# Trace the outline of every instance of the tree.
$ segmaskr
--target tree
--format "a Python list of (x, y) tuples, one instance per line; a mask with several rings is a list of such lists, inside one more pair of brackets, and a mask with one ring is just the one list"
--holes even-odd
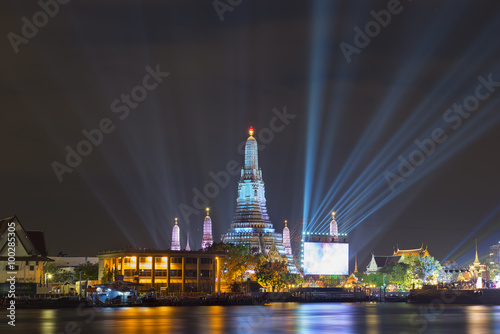
[(452, 262), (452, 263), (448, 262), (448, 263), (442, 266), (443, 270), (442, 274), (439, 278), (440, 282), (445, 283), (449, 283), (457, 281), (458, 278), (460, 274), (462, 268), (460, 268), (456, 262)]
[(102, 279), (101, 278), (102, 283), (105, 283), (114, 281), (114, 271), (109, 269), (111, 268), (106, 264), (104, 268), (104, 270), (103, 274)]
[(231, 285), (230, 283), (230, 291), (234, 293), (241, 293), (241, 287), (239, 283), (235, 282), (234, 281)]
[(323, 283), (324, 287), (337, 287), (341, 285), (341, 281), (342, 281), (341, 277), (338, 275), (331, 275), (329, 276), (320, 276), (320, 279)]
[(427, 284), (431, 279), (436, 278), (443, 275), (443, 271), (442, 267), (439, 262), (432, 257), (428, 256), (421, 257), (410, 254), (403, 259), (403, 263), (409, 264), (410, 268), (410, 272), (412, 275), (414, 280), (422, 280), (423, 284)]
[(222, 276), (226, 282), (231, 283), (235, 283), (238, 276), (242, 282), (243, 275), (250, 269), (254, 269), (262, 255), (258, 254), (258, 250), (252, 249), (248, 246), (242, 245), (236, 245), (220, 243), (214, 243), (211, 247), (206, 250), (213, 251), (224, 252), (225, 256), (221, 258), (220, 268)]
[(282, 275), (284, 282), (285, 285), (287, 286), (291, 285), (293, 286), (297, 286), (304, 283), (304, 278), (303, 276), (299, 274), (295, 274), (288, 272), (284, 272)]
[(51, 275), (51, 278), (46, 281), (56, 283), (61, 283), (68, 282), (73, 283), (73, 272), (57, 267), (53, 262), (46, 262), (44, 266), (44, 274)]
[(256, 268), (256, 274), (258, 282), (267, 286), (271, 286), (273, 292), (282, 288), (285, 286), (287, 277), (285, 276), (288, 272), (287, 265), (285, 261), (281, 261), (271, 262), (265, 259), (261, 259), (259, 263)]
[(368, 287), (368, 286), (373, 285), (377, 287), (381, 287), (383, 284), (384, 280), (383, 276), (384, 274), (380, 272), (377, 272), (368, 274), (357, 273), (356, 276), (358, 277), (358, 281), (362, 282), (363, 283)]
[(385, 267), (380, 270), (381, 274), (386, 274), (386, 284), (392, 284), (397, 285), (401, 289), (407, 290), (411, 288), (413, 282), (412, 279), (412, 274), (410, 270), (410, 265), (402, 262), (392, 263)]
[(46, 262), (43, 267), (44, 275), (46, 274), (50, 274), (54, 278), (59, 268), (52, 262)]
[(81, 276), (82, 280), (86, 280), (87, 278), (90, 280), (97, 280), (98, 278), (98, 272), (99, 268), (98, 263), (92, 264), (94, 263), (88, 262), (87, 263), (83, 263), (77, 266), (74, 271), (75, 275), (75, 280), (79, 279), (80, 277), (79, 273), (82, 272)]

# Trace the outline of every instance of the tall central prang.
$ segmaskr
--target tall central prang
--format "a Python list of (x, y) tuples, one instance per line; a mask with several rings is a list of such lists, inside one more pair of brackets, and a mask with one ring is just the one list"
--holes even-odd
[[(258, 144), (256, 140), (253, 136), (254, 131), (253, 127), (250, 127), (249, 134), (245, 147), (245, 160), (238, 186), (238, 193), (236, 210), (233, 219), (230, 230), (222, 236), (222, 242), (227, 243), (248, 245), (253, 248), (258, 248), (261, 253), (267, 254), (274, 244), (280, 254), (286, 255), (282, 234), (276, 233), (267, 211), (265, 193), (265, 186), (262, 177), (262, 172), (258, 165)], [(293, 262), (291, 254), (287, 257), (291, 266)]]
[[(253, 136), (253, 126), (249, 130), (250, 135), (246, 142), (245, 149), (245, 159), (244, 166), (241, 170), (241, 176), (238, 187), (237, 207), (233, 219), (233, 223), (231, 226), (234, 232), (248, 232), (248, 228), (258, 228), (260, 232), (274, 233), (273, 225), (271, 224), (266, 205), (265, 190), (265, 186), (262, 177), (262, 172), (258, 165), (258, 145), (256, 140)], [(247, 230), (240, 230), (245, 227)]]

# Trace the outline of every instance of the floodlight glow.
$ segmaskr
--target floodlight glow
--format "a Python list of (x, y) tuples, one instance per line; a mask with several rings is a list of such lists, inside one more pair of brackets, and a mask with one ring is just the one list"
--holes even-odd
[[(454, 25), (458, 20), (464, 7), (462, 3), (445, 22), (436, 19), (430, 22), (427, 32), (429, 38), (422, 39), (408, 48), (408, 60), (394, 80), (392, 87), (379, 107), (369, 126), (363, 134), (333, 183), (324, 183), (329, 161), (333, 161), (331, 150), (321, 151), (321, 155), (309, 154), (305, 158), (313, 157), (318, 159), (306, 166), (304, 201), (304, 216), (310, 221), (307, 229), (314, 233), (325, 229), (328, 223), (327, 208), (333, 205), (343, 211), (338, 220), (342, 222), (341, 229), (348, 233), (365, 219), (427, 175), (482, 134), (500, 121), (493, 111), (497, 103), (481, 107), (479, 111), (480, 115), (474, 115), (474, 119), (467, 119), (459, 130), (432, 157), (427, 159), (426, 166), (419, 167), (419, 172), (410, 178), (394, 192), (387, 191), (387, 185), (382, 174), (394, 165), (395, 157), (413, 150), (413, 140), (425, 137), (431, 129), (441, 125), (443, 111), (447, 109), (449, 101), (454, 98), (471, 92), (471, 88), (463, 89), (465, 80), (477, 77), (478, 67), (470, 64), (480, 64), (490, 56), (497, 46), (487, 42), (497, 27), (497, 17), (486, 24), (482, 32), (474, 42), (467, 46), (466, 50), (417, 107), (400, 128), (378, 153), (370, 157), (367, 163), (362, 164), (362, 158), (371, 152), (370, 148), (381, 136), (383, 130), (391, 117), (398, 112), (405, 97), (411, 89), (413, 82), (419, 78), (419, 72), (433, 53), (432, 50), (439, 47), (442, 40), (446, 38)], [(328, 122), (308, 129), (314, 132), (312, 139), (316, 139), (322, 128), (330, 129), (337, 125)], [(332, 104), (342, 107), (343, 103), (339, 103), (339, 95), (333, 92)], [(331, 185), (325, 194), (322, 186), (326, 184)], [(321, 105), (322, 101), (314, 101), (316, 107)], [(333, 130), (324, 135), (329, 139)], [(466, 79), (457, 80), (457, 74)], [(307, 189), (314, 189), (314, 194), (308, 192)], [(489, 73), (482, 68), (480, 73)], [(328, 149), (333, 140), (328, 140)], [(499, 73), (492, 69), (490, 73)], [(338, 112), (337, 108), (330, 112)], [(413, 59), (419, 59), (417, 64)]]
[[(473, 230), (469, 232), (467, 236), (453, 249), (442, 259), (442, 262), (446, 261), (447, 259), (452, 258), (458, 263), (462, 265), (472, 261), (473, 257), (472, 253), (476, 250), (471, 246), (473, 238), (478, 236), (479, 230), (485, 225), (490, 222), (497, 217), (500, 212), (500, 205), (499, 205), (491, 211), (482, 221), (477, 224), (472, 224), (475, 226)], [(500, 234), (500, 230), (491, 230), (493, 231), (483, 232), (478, 244), (478, 249), (479, 253), (483, 253), (487, 251), (488, 247), (493, 244), (495, 239), (497, 239)], [(463, 246), (468, 243), (470, 247)]]
[(304, 195), (304, 204), (303, 202), (304, 217), (308, 217), (309, 207), (309, 201), (311, 197), (314, 181), (314, 173), (316, 158), (318, 151), (318, 142), (319, 138), (317, 129), (321, 126), (321, 111), (324, 103), (325, 83), (325, 74), (324, 67), (332, 48), (328, 46), (331, 42), (328, 37), (331, 32), (332, 24), (330, 20), (323, 14), (331, 12), (334, 2), (328, 1), (324, 2), (315, 0), (313, 3), (312, 14), (314, 18), (311, 37), (312, 38), (309, 80), (310, 84), (308, 103), (308, 109), (307, 128), (305, 170)]
[[(424, 165), (418, 167), (420, 171), (412, 175), (395, 191), (391, 191), (381, 173), (385, 170), (393, 170), (397, 168), (397, 163), (392, 162), (388, 164), (383, 161), (373, 161), (351, 187), (334, 205), (347, 214), (347, 218), (342, 217), (342, 229), (348, 232), (377, 210), (414, 184), (482, 134), (500, 121), (500, 114), (494, 114), (493, 110), (498, 107), (500, 101), (496, 100), (486, 106), (475, 115), (462, 124), (460, 128), (454, 131), (446, 142), (437, 147), (435, 153), (427, 157)], [(311, 230), (316, 231), (325, 225), (327, 219), (324, 215), (322, 219), (313, 218), (311, 225)], [(450, 124), (444, 124), (441, 120), (432, 124), (432, 128), (451, 126)], [(416, 148), (412, 142), (407, 149), (402, 151), (404, 156)]]

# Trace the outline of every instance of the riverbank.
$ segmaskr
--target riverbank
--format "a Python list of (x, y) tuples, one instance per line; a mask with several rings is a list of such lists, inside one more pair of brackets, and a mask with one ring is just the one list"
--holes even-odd
[(423, 304), (437, 303), (442, 304), (452, 304), (475, 305), (500, 305), (500, 289), (432, 289), (428, 288), (426, 289), (419, 289), (411, 290), (408, 300), (410, 303)]
[[(350, 302), (372, 302), (374, 300), (367, 297), (363, 298), (355, 298), (342, 296), (313, 298), (303, 298), (294, 296), (289, 293), (266, 293), (259, 296), (238, 295), (222, 296), (193, 296), (175, 297), (156, 299), (149, 299), (126, 302), (118, 301), (103, 303), (85, 299), (79, 300), (78, 297), (66, 297), (50, 299), (34, 299), (16, 300), (16, 309), (47, 309), (89, 307), (147, 307), (170, 306), (223, 306), (246, 305), (261, 305), (273, 303), (309, 303)], [(7, 307), (8, 303), (4, 301), (1, 307)]]
[[(248, 294), (183, 294), (175, 296), (159, 296), (156, 298), (152, 296), (134, 299), (117, 298), (103, 302), (96, 298), (83, 299), (81, 300), (76, 296), (62, 296), (58, 298), (52, 297), (22, 297), (16, 300), (16, 308), (61, 308), (84, 307), (132, 307), (179, 306), (206, 306), (217, 305), (221, 306), (242, 305), (259, 305), (273, 303), (326, 303), (365, 302), (405, 302), (407, 298), (408, 292), (390, 292), (379, 294), (373, 293), (357, 292), (336, 288), (302, 288), (287, 292), (259, 292)], [(3, 300), (3, 306), (7, 306), (7, 300)]]

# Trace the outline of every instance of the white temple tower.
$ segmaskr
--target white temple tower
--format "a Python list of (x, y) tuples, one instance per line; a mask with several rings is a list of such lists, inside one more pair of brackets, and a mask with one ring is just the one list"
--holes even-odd
[[(232, 223), (228, 232), (222, 235), (222, 242), (227, 243), (247, 245), (263, 254), (267, 254), (274, 243), (276, 248), (281, 255), (286, 255), (282, 234), (276, 233), (267, 211), (265, 193), (265, 187), (262, 176), (262, 172), (258, 163), (258, 144), (256, 140), (253, 136), (254, 130), (251, 126), (249, 132), (250, 136), (247, 139), (245, 146), (245, 159), (238, 185), (238, 192), (236, 208)], [(287, 255), (290, 271), (295, 272), (296, 268), (293, 264), (293, 256)]]
[(334, 237), (334, 238), (338, 238), (338, 226), (336, 221), (335, 220), (335, 212), (332, 212), (332, 219), (330, 225), (330, 235)]
[(177, 250), (177, 251), (181, 250), (180, 243), (180, 227), (179, 229), (177, 218), (175, 218), (175, 224), (172, 231), (172, 237), (171, 250)]
[(288, 255), (292, 255), (292, 250), (290, 240), (290, 232), (288, 227), (287, 226), (287, 220), (285, 220), (285, 226), (283, 230), (283, 243), (285, 250), (285, 254)]
[(191, 251), (190, 245), (189, 242), (189, 231), (187, 234), (187, 242), (185, 250), (187, 251)]
[(264, 183), (262, 177), (262, 172), (259, 168), (258, 161), (258, 144), (256, 140), (253, 136), (254, 130), (251, 126), (248, 131), (250, 135), (247, 139), (245, 146), (244, 165), (241, 171), (241, 176), (238, 185), (238, 192), (236, 209), (230, 229), (227, 233), (222, 236), (223, 243), (241, 244), (248, 245), (253, 248), (260, 249), (263, 254), (267, 254), (276, 238), (276, 245), (280, 253), (284, 254), (284, 249), (281, 234), (275, 232), (267, 212)]
[(204, 220), (203, 227), (202, 250), (203, 249), (204, 250), (211, 246), (212, 246), (213, 242), (212, 229), (212, 223), (211, 219), (209, 215), (209, 209), (207, 206), (206, 211), (206, 216)]

